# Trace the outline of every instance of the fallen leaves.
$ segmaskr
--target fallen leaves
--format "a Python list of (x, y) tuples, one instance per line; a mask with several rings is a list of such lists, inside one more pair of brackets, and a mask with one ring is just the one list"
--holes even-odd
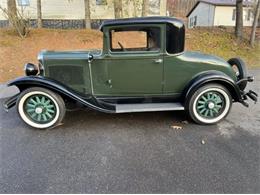
[(183, 129), (183, 125), (189, 124), (188, 123), (188, 121), (181, 121), (179, 122), (174, 122), (171, 126), (172, 129), (178, 130), (182, 130)]
[(176, 125), (172, 125), (171, 128), (178, 130), (180, 130), (184, 128), (181, 126)]

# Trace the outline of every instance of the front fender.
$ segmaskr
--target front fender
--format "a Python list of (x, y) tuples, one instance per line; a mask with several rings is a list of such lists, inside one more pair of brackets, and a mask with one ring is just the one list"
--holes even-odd
[(76, 101), (90, 108), (103, 112), (110, 113), (114, 113), (115, 111), (115, 106), (109, 104), (105, 104), (100, 102), (91, 94), (85, 95), (86, 94), (81, 94), (72, 89), (60, 82), (53, 79), (41, 76), (27, 76), (25, 77), (21, 77), (11, 81), (7, 83), (7, 86), (16, 86), (20, 91), (21, 92), (28, 88), (33, 87), (41, 87), (46, 88), (61, 95), (63, 97), (65, 97)]
[(242, 95), (238, 86), (234, 80), (224, 73), (219, 71), (211, 70), (213, 71), (207, 71), (200, 74), (194, 77), (189, 83), (186, 87), (183, 94), (185, 101), (189, 99), (193, 93), (195, 91), (203, 85), (210, 83), (217, 83), (222, 85), (226, 87), (229, 91), (232, 97), (235, 102), (243, 102), (243, 100)]

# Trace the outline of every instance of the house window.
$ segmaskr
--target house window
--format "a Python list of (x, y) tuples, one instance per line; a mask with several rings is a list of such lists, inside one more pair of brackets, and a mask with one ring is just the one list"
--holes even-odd
[(232, 18), (233, 21), (235, 21), (236, 17), (236, 9), (233, 9)]
[(107, 1), (105, 0), (96, 0), (96, 5), (107, 5)]
[(194, 26), (198, 25), (197, 24), (197, 16), (195, 16), (194, 19)]
[(246, 20), (249, 21), (250, 21), (251, 15), (252, 10), (250, 9), (247, 10)]
[(192, 16), (190, 19), (190, 27), (193, 27), (194, 23), (193, 25), (194, 18)]
[(18, 5), (21, 6), (29, 6), (30, 4), (29, 0), (18, 0)]

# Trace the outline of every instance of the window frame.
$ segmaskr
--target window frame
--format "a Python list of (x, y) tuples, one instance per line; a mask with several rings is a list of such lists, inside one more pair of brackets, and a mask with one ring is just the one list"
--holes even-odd
[[(113, 26), (107, 29), (109, 30), (107, 30), (109, 37), (107, 40), (108, 50), (109, 54), (113, 55), (117, 55), (134, 54), (155, 54), (162, 53), (164, 45), (163, 44), (163, 29), (161, 25), (142, 24), (144, 25), (135, 25)], [(113, 51), (112, 46), (112, 38), (111, 31), (117, 29), (123, 28), (127, 28), (130, 27), (136, 27), (137, 29), (140, 28), (148, 27), (151, 28), (158, 28), (159, 30), (160, 36), (159, 34), (160, 39), (159, 43), (160, 43), (159, 49), (157, 50), (152, 50), (148, 51), (144, 50), (136, 51), (132, 51), (128, 50), (124, 51)], [(147, 42), (148, 45), (148, 40)], [(148, 37), (146, 38), (148, 39)]]

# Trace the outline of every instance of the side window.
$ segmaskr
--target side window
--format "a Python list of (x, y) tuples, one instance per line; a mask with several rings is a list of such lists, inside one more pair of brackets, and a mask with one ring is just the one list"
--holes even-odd
[(117, 52), (138, 51), (159, 51), (160, 49), (160, 28), (156, 27), (146, 27), (148, 28), (140, 27), (132, 27), (126, 28), (128, 27), (124, 28), (118, 28), (110, 30), (110, 43), (111, 51), (113, 52)]
[(18, 6), (29, 6), (30, 4), (29, 0), (18, 0)]

